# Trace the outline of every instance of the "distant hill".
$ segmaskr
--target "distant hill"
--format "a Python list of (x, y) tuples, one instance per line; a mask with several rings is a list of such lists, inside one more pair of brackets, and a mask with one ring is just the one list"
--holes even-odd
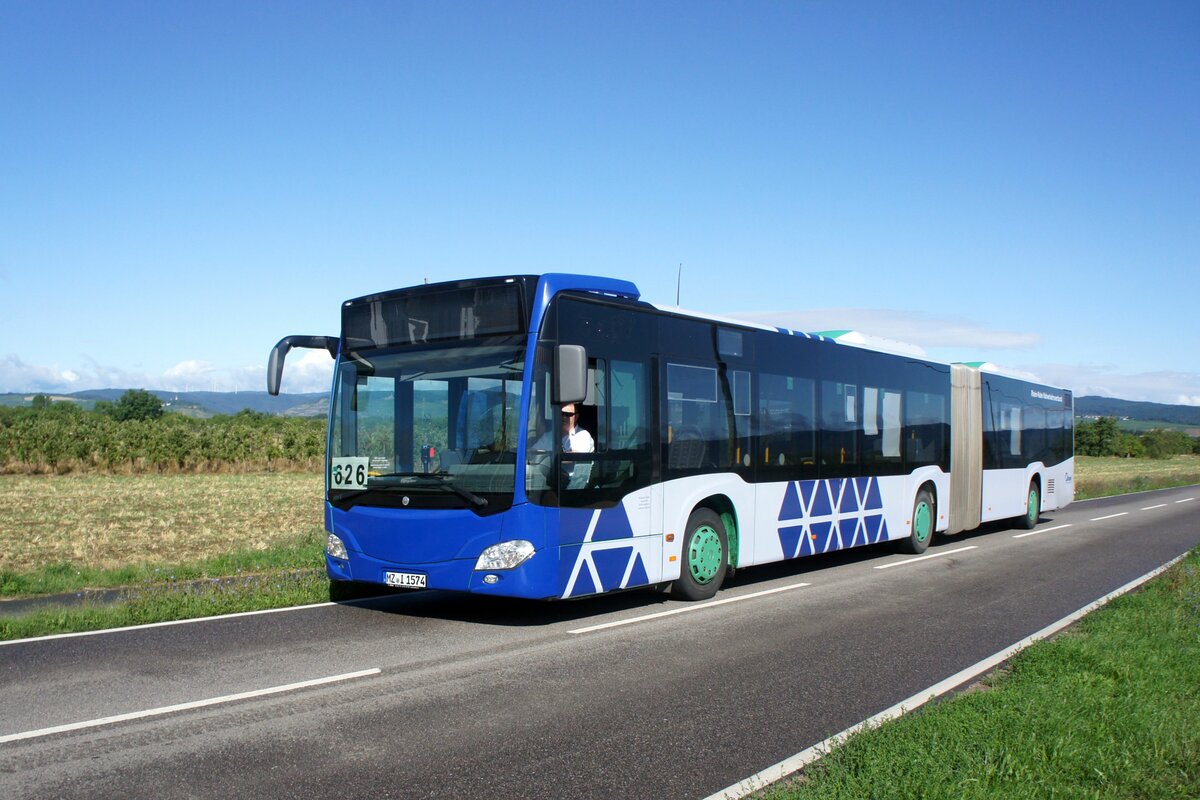
[(1146, 422), (1160, 422), (1188, 426), (1200, 426), (1200, 407), (1196, 406), (1165, 404), (1125, 400), (1095, 396), (1075, 397), (1075, 412), (1077, 416), (1101, 416), (1122, 419), (1127, 417), (1131, 420)]
[[(327, 393), (288, 394), (284, 393), (274, 397), (264, 392), (168, 392), (155, 390), (151, 393), (160, 398), (167, 410), (195, 417), (208, 417), (220, 414), (230, 415), (246, 409), (257, 412), (283, 416), (327, 416), (329, 405)], [(50, 394), (49, 398), (55, 402), (75, 402), (90, 410), (98, 400), (114, 402), (127, 390), (121, 389), (105, 389), (84, 391), (68, 394)], [(36, 393), (0, 394), (0, 405), (28, 406)]]

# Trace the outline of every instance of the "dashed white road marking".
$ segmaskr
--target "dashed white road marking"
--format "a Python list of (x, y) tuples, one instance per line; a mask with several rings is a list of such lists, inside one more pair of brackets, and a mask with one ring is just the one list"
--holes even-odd
[(689, 612), (702, 610), (712, 607), (746, 600), (810, 586), (810, 583), (799, 583), (753, 593), (697, 604), (693, 604), (661, 612), (589, 626), (567, 631), (571, 634), (583, 634)]
[(972, 545), (953, 550), (935, 553), (906, 560), (882, 565), (873, 567), (878, 570), (887, 569), (923, 561), (930, 559), (950, 555), (975, 549), (979, 546)]
[(1018, 539), (1040, 534), (1072, 527), (1072, 524), (1069, 523), (1046, 528), (1039, 529), (1015, 535), (1011, 538)]
[(18, 733), (0, 736), (0, 744), (101, 726), (120, 722), (129, 721), (259, 697), (380, 674), (379, 667), (360, 671), (246, 692), (123, 714)]

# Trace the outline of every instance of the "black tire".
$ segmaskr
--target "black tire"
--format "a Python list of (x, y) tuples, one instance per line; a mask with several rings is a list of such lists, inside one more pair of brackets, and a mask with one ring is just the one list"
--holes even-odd
[(934, 536), (936, 516), (936, 506), (933, 498), (928, 489), (922, 488), (917, 493), (914, 503), (909, 536), (895, 542), (897, 551), (906, 554), (920, 554), (926, 551)]
[(681, 548), (681, 575), (672, 585), (671, 593), (675, 598), (692, 601), (705, 600), (714, 596), (722, 584), (728, 572), (729, 552), (727, 536), (724, 525), (719, 515), (709, 509), (701, 508), (693, 511), (688, 520)]
[(1025, 514), (1017, 519), (1017, 526), (1027, 530), (1031, 530), (1036, 527), (1040, 514), (1040, 506), (1041, 500), (1040, 489), (1036, 482), (1031, 482), (1026, 499), (1026, 510)]

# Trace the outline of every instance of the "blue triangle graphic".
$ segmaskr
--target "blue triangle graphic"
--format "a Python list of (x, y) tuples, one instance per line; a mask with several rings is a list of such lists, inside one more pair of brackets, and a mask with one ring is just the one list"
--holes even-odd
[(633, 537), (633, 532), (623, 505), (619, 504), (613, 507), (602, 511), (593, 534), (592, 541), (603, 541)]
[(814, 536), (810, 528), (806, 527), (800, 538), (799, 551), (799, 556), (809, 556), (814, 554), (814, 544), (813, 540)]
[(839, 524), (840, 541), (839, 546), (845, 548), (854, 546), (854, 542), (855, 534), (859, 524), (859, 519), (856, 517), (841, 520)]
[(626, 587), (641, 586), (651, 583), (650, 582), (640, 553), (635, 556), (635, 562), (628, 581), (627, 580)]
[(883, 508), (879, 490), (878, 480), (869, 477), (869, 487), (865, 497), (865, 500), (863, 505), (864, 509), (875, 510), (880, 510)]
[(820, 522), (811, 525), (811, 530), (816, 538), (812, 542), (813, 553), (823, 553), (827, 551), (829, 547), (831, 536), (830, 536), (833, 526), (831, 522)]
[(829, 516), (832, 512), (832, 506), (829, 499), (829, 494), (830, 482), (826, 481), (821, 484), (820, 490), (815, 492), (809, 513), (810, 516)]
[(577, 596), (596, 593), (597, 591), (591, 577), (591, 572), (587, 565), (587, 561), (582, 559), (576, 581), (572, 590), (570, 596)]
[(609, 590), (619, 588), (633, 550), (630, 546), (620, 548), (592, 551), (591, 556), (601, 583), (602, 590)]
[(858, 501), (855, 490), (855, 483), (851, 481), (846, 481), (845, 490), (839, 508), (840, 513), (857, 513), (859, 509)]
[(789, 483), (787, 487), (778, 518), (779, 521), (803, 519), (804, 514), (803, 508), (801, 505), (796, 483)]
[(811, 510), (813, 497), (819, 482), (814, 480), (800, 482), (800, 487), (803, 505), (811, 515)]
[(866, 543), (879, 543), (883, 517), (877, 514), (868, 516), (864, 518), (864, 522), (866, 537)]
[(861, 518), (858, 518), (853, 532), (851, 541), (849, 546), (856, 547), (867, 543), (867, 539), (864, 522)]
[(796, 525), (778, 529), (779, 536), (784, 558), (791, 558), (799, 555), (798, 550), (801, 543), (801, 539), (807, 539), (804, 525)]

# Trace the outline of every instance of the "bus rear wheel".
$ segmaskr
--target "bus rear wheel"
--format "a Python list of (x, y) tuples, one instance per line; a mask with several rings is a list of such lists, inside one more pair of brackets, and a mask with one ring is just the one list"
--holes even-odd
[(1040, 514), (1040, 489), (1036, 483), (1031, 483), (1027, 495), (1027, 505), (1025, 514), (1018, 519), (1019, 526), (1027, 530), (1035, 528), (1038, 522)]
[(915, 498), (909, 537), (896, 541), (897, 551), (908, 554), (920, 554), (926, 551), (933, 538), (936, 507), (932, 496), (928, 489), (922, 488), (918, 492)]
[(716, 513), (706, 508), (694, 510), (689, 518), (682, 544), (680, 577), (672, 584), (672, 595), (680, 599), (692, 601), (703, 600), (713, 597), (723, 582), (728, 569), (728, 548), (726, 532), (722, 521)]

